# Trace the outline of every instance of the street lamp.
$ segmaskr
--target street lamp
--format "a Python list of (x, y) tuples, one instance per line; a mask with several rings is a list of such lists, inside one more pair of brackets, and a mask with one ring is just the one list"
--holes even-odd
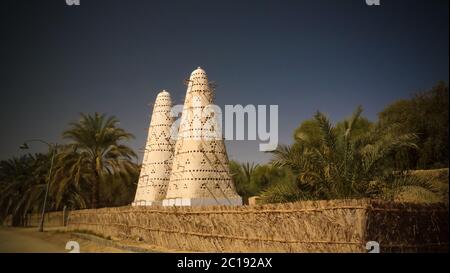
[(20, 147), (20, 149), (29, 149), (29, 147), (28, 143), (31, 142), (40, 142), (45, 144), (48, 146), (51, 153), (51, 160), (49, 172), (47, 177), (45, 194), (43, 204), (41, 217), (39, 226), (38, 230), (39, 232), (43, 232), (43, 230), (45, 215), (47, 199), (49, 191), (50, 180), (51, 178), (54, 159), (56, 152), (57, 148), (57, 144), (48, 143), (42, 140), (38, 139), (32, 139), (23, 143)]

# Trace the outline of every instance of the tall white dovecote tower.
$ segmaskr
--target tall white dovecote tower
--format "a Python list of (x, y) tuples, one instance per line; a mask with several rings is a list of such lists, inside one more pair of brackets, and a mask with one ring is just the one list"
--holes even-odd
[(167, 194), (163, 202), (163, 206), (193, 206), (216, 205), (242, 205), (242, 198), (237, 194), (230, 174), (228, 158), (218, 118), (218, 112), (211, 106), (214, 102), (214, 91), (204, 70), (199, 67), (193, 71), (187, 83), (187, 91), (177, 138), (175, 146), (175, 151)]

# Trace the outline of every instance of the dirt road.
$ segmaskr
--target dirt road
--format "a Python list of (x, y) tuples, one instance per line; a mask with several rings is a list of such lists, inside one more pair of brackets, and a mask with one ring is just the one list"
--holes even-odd
[(70, 250), (65, 249), (68, 241), (75, 241), (79, 243), (81, 253), (86, 252), (109, 252), (107, 253), (116, 252), (127, 252), (120, 249), (105, 246), (97, 244), (91, 241), (82, 239), (74, 236), (69, 233), (48, 230), (42, 233), (37, 232), (37, 228), (12, 228), (0, 227), (0, 253), (68, 253)]

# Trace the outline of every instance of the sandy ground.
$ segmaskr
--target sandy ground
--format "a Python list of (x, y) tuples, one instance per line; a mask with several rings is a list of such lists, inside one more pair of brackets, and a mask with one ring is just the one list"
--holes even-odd
[(14, 228), (0, 227), (0, 253), (68, 253), (70, 250), (65, 249), (67, 242), (72, 241), (78, 242), (80, 247), (80, 253), (99, 253), (103, 252), (112, 253), (124, 253), (128, 251), (120, 249), (106, 246), (87, 240), (76, 237), (70, 233), (63, 232), (59, 232), (56, 230), (47, 230), (44, 232), (38, 232), (36, 228)]

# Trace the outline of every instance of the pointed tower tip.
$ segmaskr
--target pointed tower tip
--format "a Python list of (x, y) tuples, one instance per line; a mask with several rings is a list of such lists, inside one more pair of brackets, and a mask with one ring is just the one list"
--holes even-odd
[(199, 66), (193, 71), (193, 73), (196, 72), (205, 72), (203, 68)]
[(202, 74), (206, 75), (206, 73), (204, 69), (199, 66), (198, 66), (196, 70), (195, 68), (194, 72), (193, 70), (190, 77), (191, 81), (195, 75), (199, 75)]
[(166, 90), (165, 89), (163, 90), (159, 93), (158, 92), (158, 96), (163, 95), (170, 95), (170, 93)]

